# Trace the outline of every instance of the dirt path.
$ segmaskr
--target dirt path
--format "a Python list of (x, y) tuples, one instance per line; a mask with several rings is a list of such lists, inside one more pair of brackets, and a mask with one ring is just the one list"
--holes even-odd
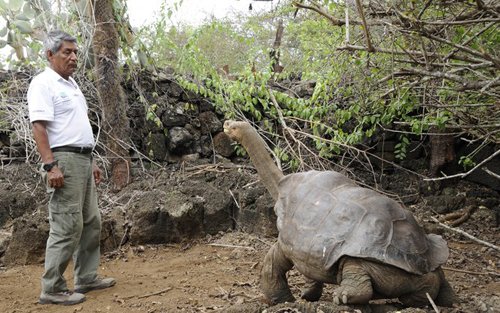
[[(35, 312), (52, 312), (56, 313), (77, 312), (213, 312), (245, 303), (259, 303), (261, 296), (258, 287), (258, 274), (262, 259), (270, 244), (269, 239), (260, 239), (251, 235), (240, 233), (230, 233), (207, 239), (194, 243), (175, 245), (129, 247), (117, 252), (103, 256), (100, 272), (104, 275), (115, 277), (118, 285), (110, 289), (87, 293), (87, 301), (79, 305), (68, 307), (49, 305), (39, 305), (37, 301), (40, 290), (40, 280), (43, 270), (43, 264), (10, 268), (0, 273), (0, 313)], [(500, 312), (500, 277), (498, 273), (489, 275), (481, 264), (491, 263), (492, 269), (499, 260), (495, 256), (484, 254), (485, 249), (475, 244), (456, 242), (449, 242), (452, 253), (450, 264), (446, 274), (462, 302), (453, 309), (444, 309), (440, 312)], [(290, 277), (293, 292), (297, 295), (302, 284), (302, 278), (292, 270)], [(483, 253), (483, 259), (465, 258), (476, 251)], [(430, 309), (407, 309), (401, 312), (436, 312)], [(331, 293), (332, 286), (328, 286), (322, 299), (326, 301)], [(68, 271), (67, 276), (68, 282), (72, 282), (72, 272)], [(279, 312), (298, 312), (283, 310)]]
[[(125, 249), (123, 253), (109, 255), (102, 260), (100, 274), (117, 278), (117, 285), (109, 289), (87, 293), (87, 299), (84, 303), (70, 307), (50, 305), (41, 305), (37, 303), (40, 290), (40, 278), (43, 272), (43, 265), (32, 265), (12, 268), (0, 273), (0, 312), (8, 313), (21, 312), (206, 312), (213, 311), (233, 303), (241, 303), (261, 296), (257, 291), (258, 264), (264, 251), (256, 251), (258, 246), (264, 248), (263, 243), (237, 246), (237, 240), (233, 238), (231, 244), (225, 244), (223, 240), (218, 243), (197, 243), (192, 245), (146, 246)], [(68, 271), (66, 278), (72, 287), (72, 272)]]

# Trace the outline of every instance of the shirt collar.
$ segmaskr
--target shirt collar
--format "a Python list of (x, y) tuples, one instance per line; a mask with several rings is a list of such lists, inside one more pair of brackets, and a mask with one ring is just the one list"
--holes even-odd
[(74, 88), (78, 89), (78, 86), (75, 80), (70, 76), (68, 80), (66, 80), (51, 68), (47, 66), (45, 70), (53, 79), (67, 83), (70, 83)]

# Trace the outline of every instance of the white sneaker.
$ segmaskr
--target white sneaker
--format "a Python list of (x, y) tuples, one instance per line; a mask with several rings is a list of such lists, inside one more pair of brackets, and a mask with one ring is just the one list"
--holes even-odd
[(50, 293), (46, 293), (42, 292), (39, 299), (39, 304), (51, 304), (68, 305), (72, 305), (80, 303), (86, 300), (85, 295), (76, 292), (64, 291), (66, 292)]
[(92, 290), (103, 289), (111, 287), (115, 285), (116, 281), (114, 278), (98, 278), (91, 283), (79, 285), (75, 285), (75, 292), (81, 293), (85, 293), (90, 291)]

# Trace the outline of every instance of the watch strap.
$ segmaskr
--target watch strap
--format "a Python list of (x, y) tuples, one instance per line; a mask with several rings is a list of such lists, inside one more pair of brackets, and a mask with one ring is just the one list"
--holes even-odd
[(58, 165), (58, 161), (56, 160), (50, 163), (44, 164), (43, 163), (43, 167), (44, 171), (49, 172), (53, 167)]

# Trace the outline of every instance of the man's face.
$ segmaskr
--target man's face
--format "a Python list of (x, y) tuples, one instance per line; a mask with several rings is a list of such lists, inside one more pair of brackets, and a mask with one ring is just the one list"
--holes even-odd
[(63, 41), (63, 42), (60, 48), (54, 55), (51, 50), (47, 51), (47, 55), (52, 69), (64, 78), (66, 79), (74, 73), (77, 67), (77, 55), (78, 49), (76, 43), (67, 41)]

